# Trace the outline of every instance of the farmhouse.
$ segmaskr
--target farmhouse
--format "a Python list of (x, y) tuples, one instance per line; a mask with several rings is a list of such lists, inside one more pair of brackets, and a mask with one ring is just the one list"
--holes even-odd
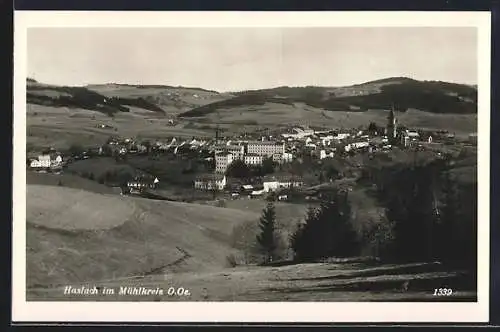
[(47, 154), (39, 155), (37, 159), (31, 160), (30, 165), (31, 168), (43, 168), (58, 167), (62, 166), (63, 160), (62, 156), (60, 154), (56, 154), (52, 153), (53, 154)]
[[(419, 133), (414, 131), (407, 130), (403, 132), (402, 131), (401, 139), (401, 143), (404, 147), (408, 147), (409, 146), (414, 142), (418, 140), (420, 140), (420, 135)], [(432, 137), (430, 136), (429, 135), (430, 139), (428, 137), (428, 143), (432, 143)]]
[(275, 191), (279, 189), (287, 188), (300, 187), (304, 185), (303, 181), (299, 177), (289, 176), (266, 176), (263, 180), (264, 191), (266, 192)]
[(199, 177), (195, 179), (194, 184), (194, 188), (200, 190), (223, 190), (227, 184), (226, 177), (225, 175), (213, 174), (208, 174)]

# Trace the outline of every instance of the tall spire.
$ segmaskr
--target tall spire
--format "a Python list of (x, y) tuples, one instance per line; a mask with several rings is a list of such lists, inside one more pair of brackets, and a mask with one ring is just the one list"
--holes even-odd
[(392, 142), (396, 136), (396, 122), (397, 124), (396, 118), (394, 112), (394, 105), (392, 102), (391, 107), (391, 109), (388, 116), (387, 121), (388, 119), (387, 126), (387, 135), (392, 144)]

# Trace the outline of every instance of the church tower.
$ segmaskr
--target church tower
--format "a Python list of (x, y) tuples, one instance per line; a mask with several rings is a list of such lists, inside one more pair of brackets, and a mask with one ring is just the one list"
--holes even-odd
[(388, 138), (390, 143), (393, 144), (397, 136), (397, 120), (394, 113), (394, 107), (392, 107), (387, 119), (388, 120), (386, 129), (387, 135)]

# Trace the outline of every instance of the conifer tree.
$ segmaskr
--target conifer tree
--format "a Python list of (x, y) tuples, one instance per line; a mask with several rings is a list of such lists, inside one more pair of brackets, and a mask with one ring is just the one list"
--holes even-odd
[(291, 238), (291, 244), (296, 256), (296, 260), (308, 261), (330, 257), (347, 257), (357, 253), (358, 250), (357, 235), (352, 227), (351, 220), (351, 210), (347, 195), (347, 193), (332, 193), (325, 196), (318, 209), (309, 209), (306, 217), (305, 224), (300, 226)]
[(274, 204), (271, 202), (269, 202), (266, 207), (263, 211), (260, 220), (259, 229), (260, 227), (260, 232), (256, 237), (260, 252), (264, 255), (264, 263), (268, 263), (273, 260), (275, 251), (277, 247), (275, 232), (276, 232), (276, 217)]
[(299, 223), (295, 232), (291, 235), (290, 242), (291, 247), (295, 254), (295, 260), (300, 261), (307, 260), (312, 258), (311, 251), (312, 253), (312, 247), (314, 244), (314, 239), (310, 236), (312, 227), (318, 219), (318, 210), (310, 206), (307, 211), (305, 219), (305, 223)]

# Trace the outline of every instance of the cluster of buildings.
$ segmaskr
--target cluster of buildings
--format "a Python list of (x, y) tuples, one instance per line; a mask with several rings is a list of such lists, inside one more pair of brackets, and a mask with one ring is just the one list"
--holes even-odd
[(127, 182), (127, 184), (126, 188), (122, 188), (122, 194), (139, 194), (143, 192), (144, 190), (149, 189), (156, 189), (158, 186), (160, 181), (159, 181), (157, 177), (152, 178), (148, 177), (135, 177), (135, 178)]
[(131, 154), (138, 153), (144, 153), (148, 151), (148, 147), (143, 144), (137, 142), (131, 138), (111, 138), (106, 144), (98, 148), (97, 154), (102, 155), (108, 155), (106, 154), (115, 155), (125, 155), (131, 153)]
[(282, 135), (292, 147), (292, 151), (302, 150), (320, 159), (322, 159), (334, 157), (335, 153), (353, 153), (366, 151), (372, 152), (379, 150), (388, 150), (395, 146), (406, 147), (410, 147), (415, 144), (426, 143), (433, 143), (433, 136), (431, 133), (419, 132), (413, 130), (405, 129), (399, 126), (393, 111), (390, 111), (386, 127), (380, 133), (367, 130), (320, 131), (307, 130), (301, 129), (294, 129), (295, 133), (287, 133)]
[(29, 168), (36, 170), (59, 169), (63, 166), (63, 155), (55, 150), (53, 150), (46, 153), (39, 154), (37, 158), (32, 158), (28, 160)]
[(214, 174), (208, 174), (198, 177), (194, 182), (194, 188), (199, 190), (214, 191), (221, 191), (227, 188), (233, 189), (232, 190), (233, 195), (245, 194), (252, 197), (258, 197), (267, 193), (273, 192), (277, 192), (288, 189), (297, 188), (304, 186), (304, 182), (299, 176), (285, 175), (275, 175), (263, 177), (261, 182), (257, 184), (238, 184), (232, 185), (224, 174), (212, 173)]

